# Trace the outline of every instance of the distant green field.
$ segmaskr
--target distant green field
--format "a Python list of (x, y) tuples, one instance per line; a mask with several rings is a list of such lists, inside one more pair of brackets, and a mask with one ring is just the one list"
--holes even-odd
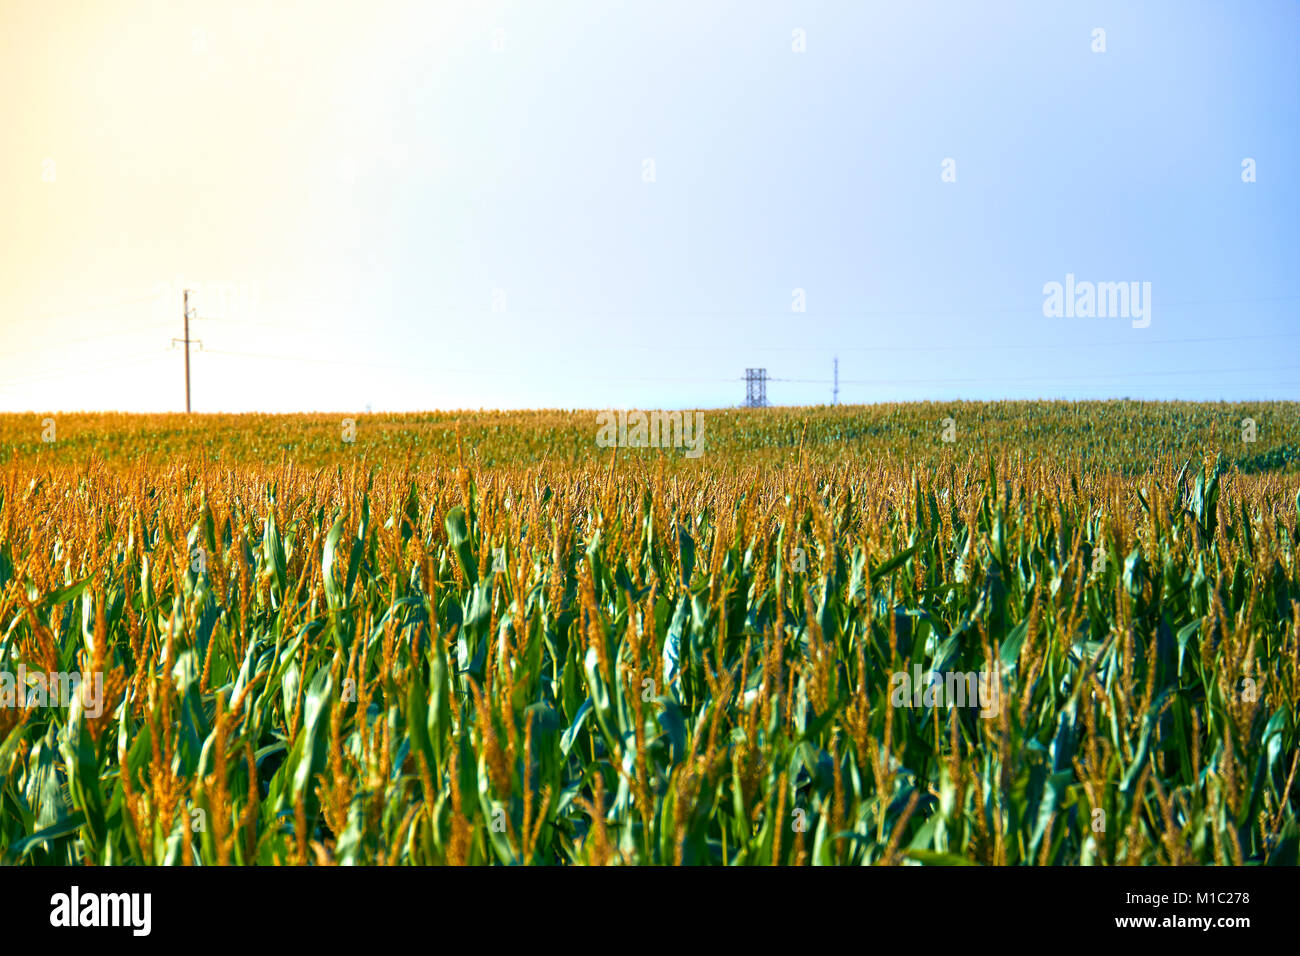
[[(809, 459), (886, 458), (929, 467), (938, 462), (1005, 452), (1026, 460), (1050, 459), (1100, 470), (1141, 471), (1161, 459), (1178, 460), (1221, 452), (1227, 462), (1249, 473), (1300, 468), (1300, 403), (1172, 403), (1112, 401), (1108, 402), (974, 402), (887, 404), (873, 406), (710, 410), (704, 412), (706, 450), (716, 458), (709, 466), (734, 468), (762, 462), (785, 464), (802, 442)], [(0, 414), (0, 448), (35, 461), (84, 462), (91, 453), (111, 464), (135, 464), (147, 455), (155, 467), (168, 458), (204, 453), (212, 464), (278, 464), (285, 455), (299, 465), (351, 464), (365, 457), (380, 466), (404, 461), (408, 454), (432, 464), (456, 459), (458, 428), (464, 450), (480, 467), (589, 462), (609, 455), (595, 443), (597, 411), (543, 411), (258, 415)], [(629, 460), (683, 457), (647, 448), (627, 450)], [(356, 422), (355, 442), (340, 441), (344, 419)], [(56, 442), (43, 442), (47, 420), (53, 420)], [(952, 420), (954, 442), (941, 440), (947, 419)], [(1253, 441), (1243, 441), (1245, 421), (1254, 422)]]

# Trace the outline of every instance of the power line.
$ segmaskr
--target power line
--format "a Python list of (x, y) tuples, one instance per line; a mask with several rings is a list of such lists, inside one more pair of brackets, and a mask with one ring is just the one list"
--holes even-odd
[[(751, 351), (830, 351), (839, 350), (873, 352), (912, 351), (992, 351), (1103, 348), (1130, 345), (1156, 346), (1160, 345), (1244, 341), (1300, 336), (1300, 330), (1270, 333), (1172, 338), (1133, 337), (1108, 342), (909, 345), (823, 346), (745, 346)], [(716, 311), (682, 312), (634, 311), (575, 312), (570, 310), (514, 310), (520, 314), (553, 314), (562, 311), (567, 315), (650, 316), (666, 317), (731, 316), (788, 316), (788, 312)], [(950, 310), (862, 310), (846, 312), (818, 312), (817, 317), (840, 317), (946, 315), (1029, 312), (1034, 310), (965, 308)], [(51, 321), (158, 300), (156, 295), (133, 298), (63, 313), (51, 313), (6, 321), (6, 325), (38, 321)], [(1213, 300), (1190, 300), (1162, 303), (1162, 307), (1235, 304), (1243, 303), (1300, 300), (1300, 296), (1279, 296)], [(280, 324), (228, 318), (193, 315), (195, 321), (242, 324), (275, 330), (290, 331), (306, 329), (304, 325), (285, 326)], [(709, 345), (692, 345), (692, 350), (735, 350), (735, 344)], [(68, 341), (86, 341), (119, 333), (105, 332)], [(642, 348), (679, 349), (679, 345), (658, 346), (648, 343)], [(479, 311), (449, 308), (434, 311), (472, 313)], [(154, 325), (122, 330), (120, 334), (159, 326)]]
[[(331, 359), (314, 357), (204, 348), (203, 354), (334, 365), (388, 369), (415, 372), (443, 372), (503, 376), (518, 376), (517, 372), (494, 368), (476, 369), (453, 367), (419, 366), (404, 364), (357, 361), (352, 359)], [(718, 383), (739, 381), (736, 377), (723, 378), (717, 377), (638, 377), (616, 376), (579, 376), (584, 381), (650, 382), (669, 382), (686, 383), (713, 382)], [(566, 373), (566, 378), (576, 378)]]
[[(60, 346), (120, 336), (124, 336), (145, 331), (153, 331), (170, 325), (170, 323), (154, 323), (147, 325), (137, 326), (125, 329), (109, 331), (71, 338), (59, 338), (55, 344)], [(49, 348), (49, 344), (16, 349), (6, 349), (4, 353), (6, 356), (11, 355), (43, 351)]]
[(469, 372), (477, 374), (493, 374), (500, 370), (484, 369), (456, 369), (424, 367), (393, 363), (364, 362), (351, 359), (334, 359), (305, 356), (252, 352), (241, 350), (205, 349), (204, 354), (210, 355), (229, 356), (271, 360), (349, 366), (355, 366), (413, 371), (450, 371)]
[[(1241, 335), (1154, 339), (1137, 337), (1109, 342), (1057, 343), (962, 344), (940, 345), (862, 346), (743, 346), (748, 351), (814, 352), (837, 351), (889, 352), (931, 351), (1028, 351), (1054, 349), (1113, 348), (1128, 345), (1162, 345), (1246, 341), (1300, 336), (1300, 331)], [(734, 351), (736, 347), (732, 346), (695, 346), (696, 351), (706, 349)], [(677, 346), (662, 346), (673, 349)]]
[[(742, 345), (743, 350), (749, 352), (884, 352), (985, 352), (1108, 349), (1127, 346), (1151, 346), (1235, 342), (1300, 337), (1300, 330), (1273, 333), (1152, 339), (1138, 336), (1109, 342), (1075, 342), (980, 344), (833, 346), (802, 346), (788, 345), (768, 346)], [(736, 352), (736, 344), (720, 345), (691, 344), (687, 350), (692, 352), (715, 351)], [(638, 343), (637, 349), (680, 352), (684, 349), (681, 344)], [(247, 323), (259, 327), (287, 332), (308, 328), (304, 326), (282, 326), (263, 323)], [(624, 345), (603, 345), (585, 343), (583, 348), (626, 350)], [(197, 321), (240, 322), (196, 316)], [(292, 356), (262, 356), (292, 358)], [(225, 354), (254, 354), (229, 352)]]
[[(868, 352), (1041, 351), (1062, 349), (1079, 350), (1133, 345), (1152, 346), (1268, 340), (1300, 337), (1300, 331), (1163, 338), (1132, 336), (1111, 342), (1051, 343), (882, 345), (848, 346), (847, 351)], [(1080, 382), (1135, 378), (1193, 375), (1255, 374), (1272, 371), (1292, 372), (1298, 365), (1241, 369), (1199, 369), (1030, 376), (844, 380), (849, 385), (935, 386), (976, 384), (1009, 385), (1024, 382)], [(480, 375), (518, 375), (496, 369), (435, 368), (424, 366), (230, 350), (204, 350), (209, 354), (304, 363), (394, 369), (416, 372), (438, 371)], [(188, 304), (191, 290), (184, 290), (183, 308), (184, 338), (171, 340), (185, 348), (186, 410), (191, 411), (190, 345), (204, 346), (199, 340), (190, 338), (189, 320), (231, 322), (289, 331), (278, 324), (196, 316)], [(769, 377), (764, 369), (748, 369), (744, 379), (762, 404), (766, 404), (766, 382), (832, 385), (832, 404), (837, 404), (839, 391), (838, 358), (835, 354), (831, 380)], [(598, 376), (568, 376), (590, 381), (703, 383), (735, 382), (738, 378), (703, 376), (652, 377)], [(961, 310), (868, 310), (838, 313), (817, 313), (821, 316), (920, 315), (966, 314), (1026, 311), (965, 309)], [(157, 300), (155, 295), (100, 305), (76, 312), (38, 316), (27, 321), (48, 321)], [(1209, 305), (1296, 300), (1299, 296), (1272, 296), (1247, 299), (1197, 300), (1163, 303), (1161, 307)], [(621, 312), (574, 313), (570, 315), (621, 315), (750, 316), (768, 314), (785, 316), (789, 313), (715, 312), (662, 313), (625, 311)], [(157, 329), (158, 323), (95, 333), (60, 340), (60, 344), (73, 344)], [(754, 351), (839, 351), (847, 347), (783, 346), (766, 347), (742, 346)], [(4, 387), (47, 380), (70, 374), (62, 370), (51, 374), (26, 377), (0, 383)], [(694, 351), (735, 349), (736, 345), (687, 347)], [(90, 369), (115, 367), (142, 360), (127, 358)], [(1270, 385), (1255, 382), (1251, 386), (1263, 388), (1290, 388), (1286, 384)], [(41, 346), (8, 351), (12, 354), (41, 351)], [(682, 345), (660, 346), (649, 343), (641, 347), (682, 349)], [(1239, 387), (1222, 383), (1206, 382), (1209, 388)], [(550, 314), (548, 310), (536, 310), (530, 314)]]
[[(1052, 375), (1006, 378), (959, 378), (838, 380), (838, 384), (940, 384), (997, 383), (1022, 381), (1090, 380), (1152, 375), (1227, 374), (1300, 370), (1300, 366), (1277, 366), (1248, 369), (1233, 368), (1107, 373), (1068, 376)], [(350, 366), (382, 368), (412, 371), (443, 371), (489, 375), (518, 373), (494, 369), (440, 368), (392, 363), (363, 362), (350, 359), (334, 359), (204, 348), (204, 354)], [(746, 376), (728, 378), (703, 376), (663, 377), (644, 377), (640, 378), (566, 375), (570, 379), (579, 378), (585, 381), (620, 381), (710, 383), (745, 381), (748, 385), (752, 380), (754, 389), (766, 399), (766, 382), (804, 384), (836, 384), (836, 379), (781, 378), (768, 376), (765, 369), (746, 369)]]
[[(1049, 381), (1084, 381), (1149, 376), (1211, 375), (1300, 370), (1298, 365), (1250, 368), (1186, 369), (1068, 375), (1023, 376), (1019, 377), (876, 379), (813, 379), (764, 376), (764, 369), (748, 370), (745, 377), (721, 377), (689, 376), (669, 377), (577, 376), (585, 381), (614, 381), (704, 383), (750, 382), (750, 372), (755, 373), (754, 386), (765, 400), (766, 383), (833, 385), (833, 400), (837, 398), (839, 385), (931, 385), (994, 384)], [(283, 361), (392, 369), (416, 372), (438, 371), (496, 375), (517, 375), (498, 369), (436, 368), (389, 363), (361, 362), (349, 359), (334, 359), (203, 348), (203, 354)], [(146, 353), (83, 367), (58, 371), (0, 382), (0, 388), (63, 377), (70, 374), (113, 368), (120, 365), (161, 358), (163, 354)], [(1290, 388), (1292, 383), (1269, 384), (1252, 382), (1242, 384), (1270, 388)], [(1236, 383), (1208, 382), (1209, 387), (1238, 387)]]
[(38, 322), (47, 322), (64, 318), (68, 318), (101, 311), (109, 310), (156, 300), (157, 296), (147, 296), (94, 306), (84, 309), (58, 313), (48, 313), (13, 319), (6, 319), (4, 324), (8, 326)]
[[(980, 344), (832, 346), (805, 346), (785, 345), (767, 346), (743, 345), (744, 351), (757, 352), (769, 351), (790, 352), (830, 352), (843, 351), (858, 352), (991, 351), (1030, 351), (1060, 349), (1069, 350), (1131, 346), (1151, 346), (1248, 341), (1295, 337), (1300, 336), (1300, 330), (1253, 334), (1172, 338), (1148, 338), (1141, 336), (1106, 342), (1071, 342)], [(679, 344), (638, 343), (638, 349), (680, 352), (684, 348)], [(736, 351), (736, 344), (715, 345), (691, 344), (688, 351)], [(284, 331), (307, 328), (303, 326), (289, 327), (262, 323), (248, 323), (260, 327)], [(600, 348), (625, 350), (625, 345), (603, 345), (584, 343), (584, 348)], [(236, 320), (216, 320), (204, 317), (200, 321), (240, 321)]]
[[(0, 389), (65, 378), (71, 375), (112, 370), (163, 359), (168, 350), (163, 350), (115, 358), (104, 362), (0, 382)], [(844, 384), (903, 385), (988, 384), (1065, 380), (1086, 380), (1102, 376), (1044, 376), (1039, 377), (1012, 379), (904, 379), (882, 380), (840, 380)], [(1291, 389), (1296, 387), (1294, 382), (1268, 383), (1253, 381), (1227, 383), (1219, 382), (1205, 383), (1210, 389), (1245, 388), (1268, 390)], [(1272, 371), (1295, 370), (1297, 365), (1259, 369), (1188, 370), (1175, 372), (1146, 374), (1202, 374), (1236, 372)], [(322, 361), (334, 364), (336, 360), (315, 360), (291, 356), (271, 356), (254, 353), (237, 353), (206, 349), (202, 354), (243, 355), (260, 358), (276, 358), (309, 361)], [(826, 384), (829, 380), (787, 379), (766, 378), (765, 382), (813, 384)], [(707, 378), (689, 379), (678, 378), (667, 381), (704, 382), (731, 382), (746, 380), (741, 378), (721, 379)], [(408, 366), (394, 366), (385, 364), (378, 367), (418, 370)], [(664, 379), (619, 379), (619, 381), (664, 381)], [(343, 364), (368, 364), (337, 360)], [(1125, 372), (1105, 377), (1124, 377)], [(512, 374), (496, 370), (492, 374)]]
[(122, 367), (162, 359), (168, 350), (162, 349), (152, 352), (117, 358), (92, 365), (75, 368), (61, 369), (57, 371), (0, 382), (0, 388), (31, 384), (44, 381), (64, 379), (71, 375), (91, 372), (112, 370)]
[[(1084, 375), (1049, 375), (1022, 377), (909, 379), (878, 379), (844, 380), (845, 384), (996, 384), (1011, 382), (1061, 381), (1076, 381), (1153, 376), (1229, 374), (1300, 370), (1300, 365), (1252, 368), (1208, 369), (1191, 369), (1090, 374)], [(775, 378), (770, 381), (804, 384), (827, 384), (830, 380), (812, 379), (785, 379)]]

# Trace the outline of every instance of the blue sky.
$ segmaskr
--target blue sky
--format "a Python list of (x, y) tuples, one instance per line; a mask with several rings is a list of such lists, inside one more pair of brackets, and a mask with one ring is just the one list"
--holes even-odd
[[(828, 403), (833, 356), (839, 356), (841, 402), (969, 398), (1300, 399), (1300, 199), (1294, 170), (1300, 126), (1300, 5), (1292, 0), (1227, 3), (607, 3), (311, 4), (152, 5), (131, 2), (79, 30), (23, 0), (2, 14), (11, 46), (0, 80), (26, 92), (0, 108), (21, 149), (0, 160), (0, 193), (22, 225), (0, 244), (0, 409), (183, 408), (179, 291), (196, 286), (195, 410), (331, 410), (508, 407), (715, 407), (740, 403), (745, 367), (767, 367), (774, 404)], [(1044, 285), (1070, 274), (1078, 281), (1151, 283), (1151, 325), (1136, 329), (1127, 318), (1044, 317)], [(39, 176), (46, 159), (58, 159), (56, 181)], [(1254, 159), (1255, 182), (1242, 182), (1244, 159)]]

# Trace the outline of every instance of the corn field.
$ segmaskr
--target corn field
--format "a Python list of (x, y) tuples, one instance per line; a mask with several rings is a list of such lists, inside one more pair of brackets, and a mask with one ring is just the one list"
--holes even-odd
[[(1300, 862), (1300, 518), (1300, 406), (1106, 402), (918, 405), (707, 412), (706, 454), (690, 461), (677, 449), (596, 448), (591, 411), (357, 416), (355, 442), (341, 440), (339, 417), (56, 415), (44, 437), (41, 416), (0, 415), (0, 674), (24, 676), (0, 683), (0, 859), (9, 864), (247, 865), (251, 864), (1080, 865), (1293, 864)], [(929, 675), (985, 674), (996, 707), (935, 702)], [(60, 707), (32, 692), (58, 674), (81, 674), (81, 690)], [(1241, 440), (1245, 417), (1259, 424), (1257, 441)]]

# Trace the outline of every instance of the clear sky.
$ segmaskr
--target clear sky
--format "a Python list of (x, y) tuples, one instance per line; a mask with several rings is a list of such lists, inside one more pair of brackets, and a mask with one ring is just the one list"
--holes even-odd
[[(195, 288), (193, 399), (196, 411), (569, 407), (691, 408), (740, 404), (746, 367), (767, 367), (773, 404), (829, 403), (833, 356), (839, 357), (841, 403), (930, 398), (1300, 398), (1300, 11), (1297, 0), (868, 3), (695, 0), (543, 2), (0, 0), (0, 410), (182, 410), (181, 288)], [(1121, 317), (1044, 316), (1045, 285), (1074, 282), (1150, 283), (1149, 326)]]

